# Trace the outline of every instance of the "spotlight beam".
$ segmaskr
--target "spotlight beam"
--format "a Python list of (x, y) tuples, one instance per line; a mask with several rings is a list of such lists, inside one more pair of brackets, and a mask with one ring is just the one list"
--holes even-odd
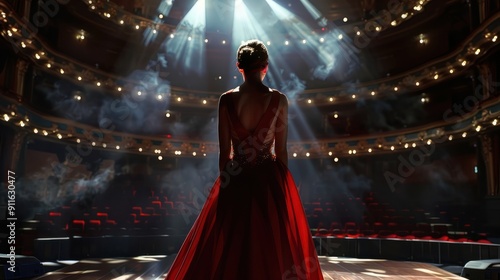
[(147, 45), (153, 42), (157, 37), (158, 32), (157, 31), (157, 26), (161, 24), (162, 24), (162, 22), (163, 18), (169, 14), (175, 0), (169, 0), (165, 1), (162, 1), (157, 9), (158, 15), (154, 20), (154, 24), (152, 26), (148, 26), (145, 30), (143, 34), (143, 41), (145, 45)]
[(182, 64), (181, 68), (190, 71), (192, 71), (201, 76), (206, 73), (205, 44), (206, 21), (205, 6), (205, 0), (198, 0), (191, 9), (181, 21), (178, 26), (176, 33), (171, 35), (166, 44), (167, 52), (174, 57), (173, 61), (174, 67)]

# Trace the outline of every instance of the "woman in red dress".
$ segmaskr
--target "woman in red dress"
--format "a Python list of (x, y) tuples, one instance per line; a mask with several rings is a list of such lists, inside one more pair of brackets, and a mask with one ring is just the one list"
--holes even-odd
[(220, 97), (218, 112), (218, 127), (220, 151), (219, 164), (220, 175), (215, 182), (199, 215), (188, 234), (167, 275), (166, 280), (249, 279), (255, 280), (300, 279), (315, 280), (323, 278), (316, 251), (300, 198), (292, 176), (287, 167), (287, 121), (288, 103), (285, 95), (264, 85), (263, 81), (268, 69), (268, 54), (265, 45), (256, 39), (243, 43), (239, 48), (237, 54), (237, 66), (245, 81), (238, 87), (225, 93)]

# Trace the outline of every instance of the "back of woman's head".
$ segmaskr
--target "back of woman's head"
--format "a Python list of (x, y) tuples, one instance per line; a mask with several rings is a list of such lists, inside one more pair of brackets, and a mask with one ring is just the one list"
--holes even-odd
[(264, 68), (268, 65), (268, 53), (264, 43), (258, 40), (250, 40), (241, 44), (237, 52), (237, 56), (238, 68), (242, 69), (246, 72), (256, 70), (260, 70)]

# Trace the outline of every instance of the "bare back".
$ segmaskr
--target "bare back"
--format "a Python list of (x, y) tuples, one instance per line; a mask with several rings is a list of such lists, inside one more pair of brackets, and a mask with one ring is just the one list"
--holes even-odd
[[(249, 135), (255, 139), (264, 146), (269, 148), (274, 144), (275, 156), (287, 165), (286, 139), (287, 129), (287, 119), (288, 103), (285, 95), (275, 90), (272, 90), (264, 86), (248, 90), (248, 88), (237, 88), (221, 96), (219, 107), (219, 136), (220, 154), (219, 167), (222, 169), (225, 164), (230, 158), (231, 146), (238, 145), (245, 140), (239, 137), (232, 124), (238, 123), (240, 128), (245, 130), (244, 134)], [(260, 123), (268, 112), (267, 122)], [(273, 99), (275, 102), (272, 109), (270, 107)], [(259, 131), (255, 130), (261, 125)]]
[(246, 130), (252, 133), (255, 129), (269, 105), (273, 91), (269, 88), (265, 87), (257, 91), (252, 90), (252, 91), (243, 89), (239, 87), (233, 91), (231, 96), (233, 100), (233, 104), (235, 105), (238, 118), (241, 123)]

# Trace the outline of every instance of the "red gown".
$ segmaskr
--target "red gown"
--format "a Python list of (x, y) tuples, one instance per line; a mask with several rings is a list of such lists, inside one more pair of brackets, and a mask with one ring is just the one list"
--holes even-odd
[(279, 93), (274, 92), (267, 109), (253, 133), (248, 132), (239, 121), (233, 105), (227, 107), (231, 126), (231, 137), (234, 153), (231, 167), (226, 168), (216, 180), (202, 209), (181, 247), (166, 277), (167, 280), (220, 280), (224, 279), (233, 280), (253, 279), (257, 280), (300, 279), (315, 280), (323, 278), (316, 251), (297, 188), (290, 172), (284, 164), (271, 155), (271, 147), (273, 142), (279, 104)]

